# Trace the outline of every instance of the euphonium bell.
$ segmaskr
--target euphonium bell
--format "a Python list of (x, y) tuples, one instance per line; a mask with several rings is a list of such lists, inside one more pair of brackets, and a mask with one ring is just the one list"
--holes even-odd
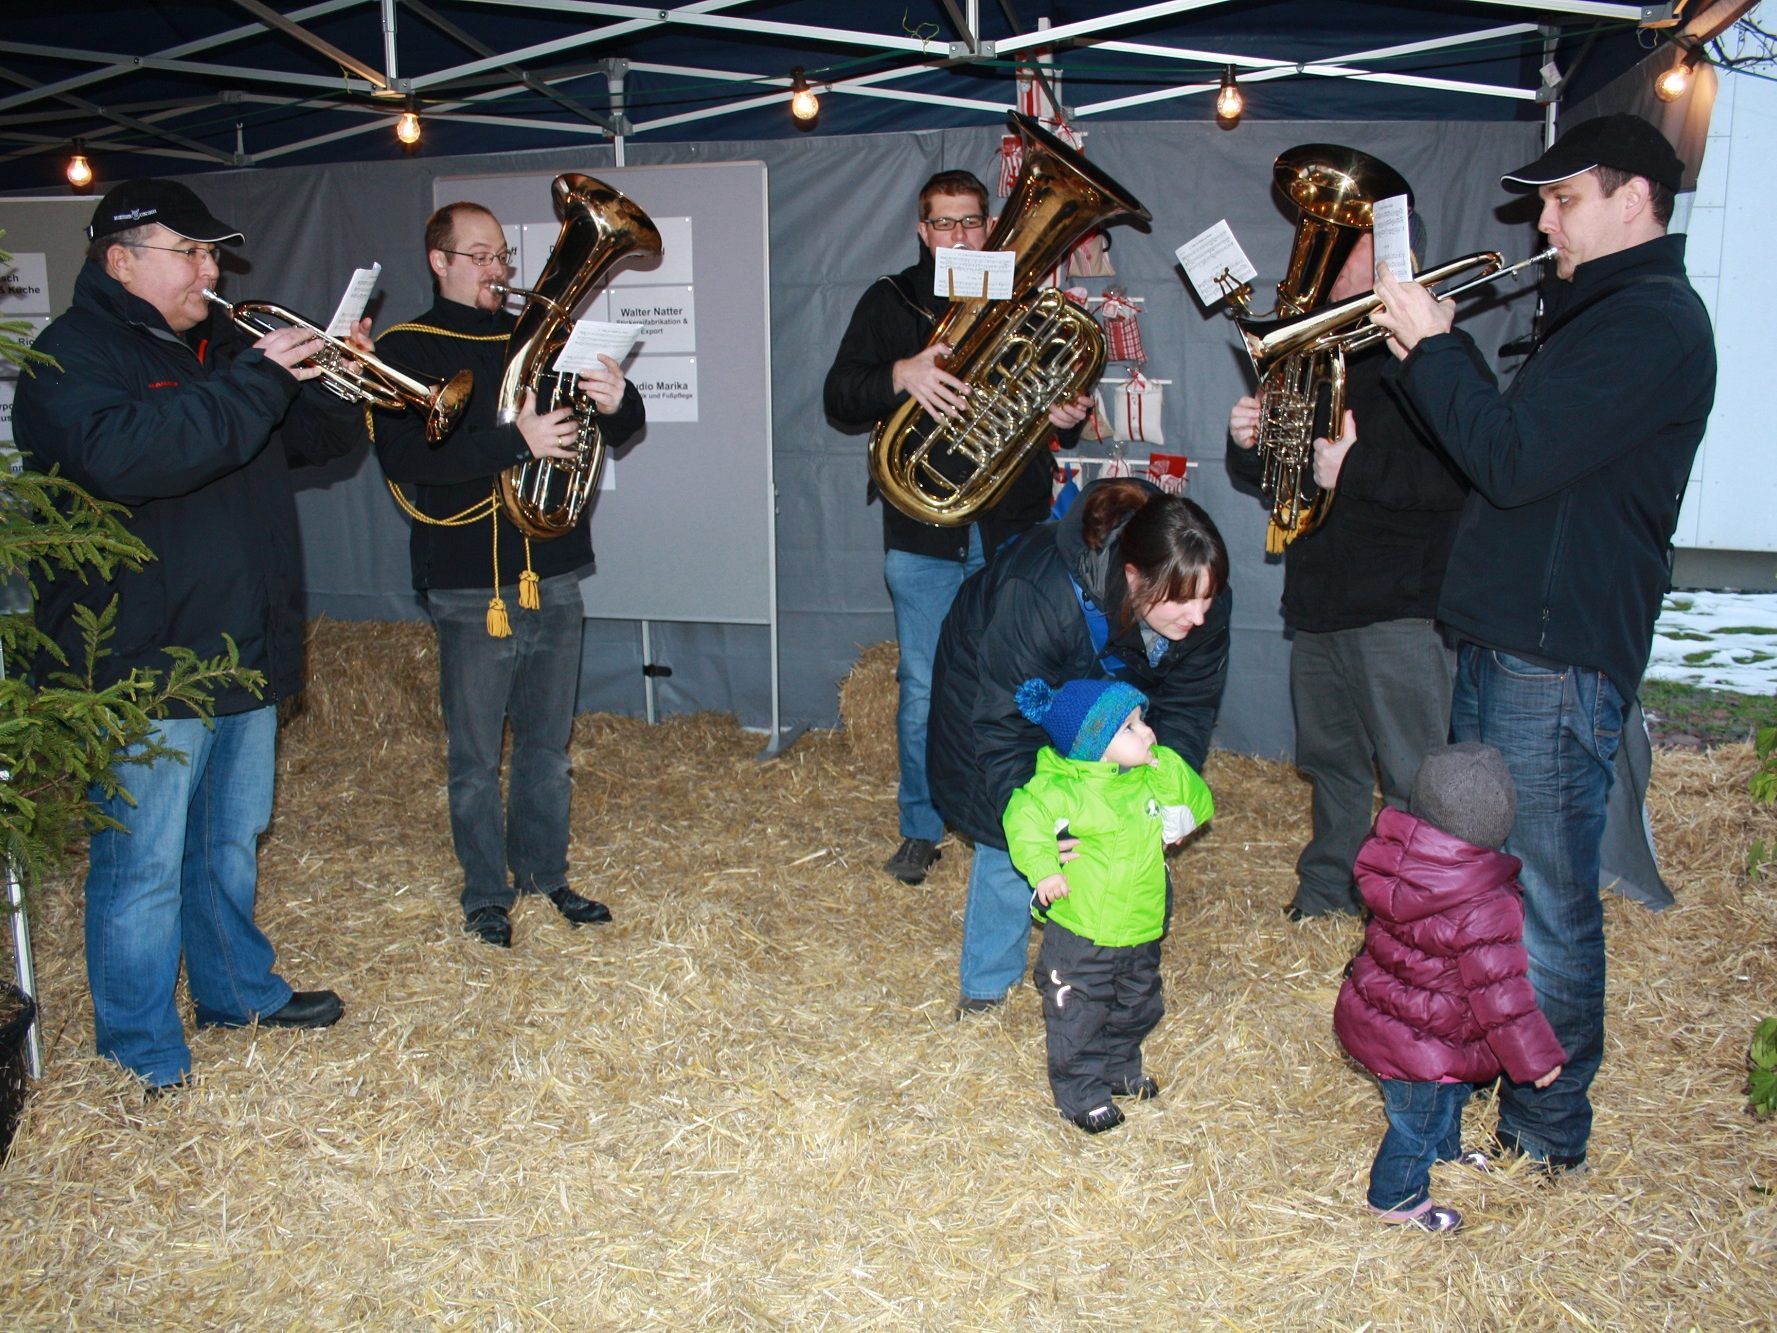
[(1048, 274), (1087, 233), (1116, 219), (1151, 220), (1148, 211), (1112, 179), (1027, 116), (1009, 112), (1008, 121), (1024, 142), (1021, 174), (983, 249), (1016, 251), (1012, 301), (954, 298), (928, 340), (952, 347), (944, 367), (970, 387), (966, 405), (951, 417), (934, 419), (911, 397), (873, 431), (869, 456), (870, 474), (884, 499), (917, 520), (940, 526), (964, 525), (997, 501), (1021, 472), (1029, 453), (1049, 439), (1049, 410), (1084, 391), (1097, 379), (1105, 358), (1104, 337), (1095, 320), (1055, 289), (1038, 290)]
[[(1359, 239), (1372, 230), (1374, 205), (1379, 199), (1411, 193), (1406, 181), (1392, 167), (1369, 155), (1341, 145), (1305, 144), (1286, 151), (1274, 163), (1274, 184), (1299, 210), (1288, 270), (1278, 285), (1275, 315), (1284, 317), (1267, 326), (1236, 318), (1259, 375), (1260, 419), (1255, 446), (1263, 465), (1261, 486), (1272, 507), (1266, 549), (1275, 552), (1321, 523), (1332, 494), (1315, 486), (1312, 479), (1312, 441), (1318, 434), (1338, 432), (1344, 412), (1345, 366), (1341, 347), (1285, 338), (1288, 349), (1261, 361), (1252, 348), (1252, 330), (1308, 319), (1322, 305)], [(1232, 298), (1244, 309), (1245, 288)]]
[(649, 255), (662, 253), (661, 237), (648, 215), (621, 192), (594, 178), (571, 173), (557, 176), (552, 183), (555, 212), (564, 224), (541, 275), (530, 290), (496, 284), (493, 289), (520, 295), (526, 303), (508, 340), (498, 399), (498, 420), (505, 425), (516, 420), (526, 392), (532, 393), (538, 413), (564, 404), (572, 407), (578, 426), (575, 461), (533, 460), (505, 470), (498, 481), (502, 511), (526, 536), (542, 540), (563, 536), (575, 526), (597, 486), (605, 451), (594, 402), (578, 392), (575, 378), (549, 369), (572, 330), (574, 312), (599, 280), (619, 260), (633, 252)]

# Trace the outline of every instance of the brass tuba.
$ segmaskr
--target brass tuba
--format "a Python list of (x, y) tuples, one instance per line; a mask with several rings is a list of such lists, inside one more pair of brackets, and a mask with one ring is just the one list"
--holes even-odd
[(1087, 233), (1118, 218), (1149, 222), (1150, 213), (1113, 180), (1027, 116), (1009, 112), (1008, 121), (1023, 141), (1022, 169), (984, 249), (1017, 251), (1011, 302), (954, 298), (926, 344), (943, 341), (952, 348), (945, 367), (971, 389), (965, 406), (951, 417), (934, 419), (911, 397), (873, 431), (869, 456), (870, 474), (885, 499), (916, 520), (942, 526), (963, 525), (998, 500), (1019, 474), (1028, 454), (1048, 439), (1050, 408), (1090, 387), (1104, 366), (1104, 337), (1096, 322), (1055, 289), (1036, 290), (1050, 272)]
[(573, 462), (533, 459), (505, 470), (499, 480), (500, 504), (510, 521), (532, 539), (547, 540), (567, 534), (579, 520), (598, 483), (605, 452), (594, 401), (579, 392), (573, 375), (557, 373), (550, 368), (572, 329), (575, 311), (598, 281), (618, 260), (632, 252), (656, 256), (663, 250), (660, 235), (648, 215), (621, 192), (594, 178), (567, 172), (552, 181), (555, 213), (564, 224), (541, 275), (531, 290), (495, 283), (494, 290), (522, 296), (526, 303), (508, 340), (498, 399), (498, 421), (506, 425), (516, 420), (526, 391), (533, 393), (537, 413), (571, 405), (579, 428)]
[(1323, 305), (1332, 286), (1359, 239), (1372, 229), (1372, 209), (1377, 200), (1411, 192), (1405, 179), (1381, 160), (1345, 146), (1315, 143), (1288, 149), (1274, 161), (1274, 182), (1299, 210), (1288, 270), (1277, 286), (1276, 322), (1263, 324), (1236, 318), (1259, 379), (1260, 418), (1255, 445), (1262, 465), (1261, 486), (1272, 508), (1266, 548), (1275, 553), (1323, 522), (1333, 493), (1316, 487), (1312, 478), (1312, 440), (1321, 434), (1336, 435), (1343, 421), (1345, 393), (1345, 358), (1339, 343), (1291, 342), (1282, 354), (1261, 358), (1254, 341), (1272, 328), (1306, 317)]

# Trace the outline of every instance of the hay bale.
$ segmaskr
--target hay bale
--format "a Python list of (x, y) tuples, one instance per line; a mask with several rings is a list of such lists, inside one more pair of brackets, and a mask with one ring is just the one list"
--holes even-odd
[(899, 778), (898, 745), (896, 732), (898, 647), (893, 641), (866, 647), (841, 683), (839, 712), (843, 736), (852, 756), (862, 770), (880, 780), (895, 784)]
[(303, 725), (320, 729), (342, 740), (370, 733), (385, 736), (407, 730), (416, 722), (428, 731), (442, 724), (438, 691), (438, 653), (435, 633), (427, 622), (334, 621), (323, 617), (310, 622), (307, 643), (307, 678), (302, 715)]

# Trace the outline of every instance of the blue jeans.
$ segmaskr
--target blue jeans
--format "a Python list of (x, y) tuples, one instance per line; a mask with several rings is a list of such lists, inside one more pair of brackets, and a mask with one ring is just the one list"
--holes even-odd
[[(569, 572), (540, 580), (540, 610), (520, 609), (516, 586), (502, 589), (513, 633), (494, 639), (485, 628), (490, 589), (433, 589), (426, 597), (439, 639), (441, 700), (448, 734), (448, 788), (453, 845), (465, 876), (460, 902), (466, 916), (485, 906), (511, 907), (517, 892), (550, 892), (566, 886), (570, 781), (568, 754), (580, 668), (584, 613), (577, 574)], [(508, 719), (512, 734), (507, 800), (503, 814), (499, 789), (502, 743)]]
[(932, 802), (926, 770), (926, 737), (933, 667), (942, 623), (963, 580), (984, 566), (979, 528), (971, 525), (968, 556), (961, 562), (891, 549), (885, 553), (884, 574), (893, 605), (898, 645), (899, 698), (896, 717), (899, 769), (898, 801), (901, 836), (937, 841), (944, 836), (944, 823)]
[(272, 815), (277, 710), (269, 706), (215, 719), (213, 729), (195, 718), (162, 719), (153, 737), (188, 760), (162, 759), (149, 766), (120, 764), (118, 775), (136, 804), (91, 790), (101, 810), (123, 827), (93, 834), (85, 890), (85, 944), (98, 1050), (154, 1086), (175, 1082), (190, 1073), (190, 1056), (173, 996), (183, 952), (189, 986), (200, 1020), (245, 1022), (285, 1007), (292, 989), (272, 972), (275, 951), (253, 921), (257, 881), (257, 844)]
[(1456, 741), (1483, 741), (1501, 750), (1517, 790), (1517, 819), (1503, 850), (1521, 859), (1529, 975), (1539, 1003), (1568, 1056), (1562, 1074), (1546, 1089), (1502, 1081), (1499, 1138), (1504, 1145), (1558, 1167), (1584, 1161), (1592, 1120), (1588, 1089), (1603, 1056), (1606, 962), (1598, 857), (1626, 703), (1608, 678), (1596, 671), (1571, 667), (1558, 671), (1467, 642), (1459, 650), (1451, 733)]
[(1388, 1126), (1373, 1162), (1367, 1199), (1371, 1207), (1385, 1212), (1415, 1208), (1429, 1197), (1429, 1170), (1434, 1161), (1453, 1160), (1460, 1154), (1461, 1115), (1473, 1089), (1469, 1083), (1416, 1082), (1382, 1078), (1381, 1083)]
[(1024, 973), (1033, 919), (1030, 913), (1031, 886), (1011, 862), (1008, 852), (977, 842), (974, 847), (967, 888), (960, 967), (960, 991), (964, 999), (1001, 1000)]

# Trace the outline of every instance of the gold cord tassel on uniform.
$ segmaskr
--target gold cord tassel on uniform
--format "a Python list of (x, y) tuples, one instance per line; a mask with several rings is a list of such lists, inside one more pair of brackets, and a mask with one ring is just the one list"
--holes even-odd
[(510, 637), (512, 631), (505, 603), (500, 594), (500, 582), (498, 556), (499, 520), (497, 510), (492, 516), (492, 559), (493, 593), (487, 609), (486, 626), (489, 637), (500, 638)]
[(531, 551), (530, 540), (527, 535), (524, 543), (526, 567), (519, 579), (519, 601), (521, 608), (531, 611), (540, 610), (540, 580), (531, 567)]

